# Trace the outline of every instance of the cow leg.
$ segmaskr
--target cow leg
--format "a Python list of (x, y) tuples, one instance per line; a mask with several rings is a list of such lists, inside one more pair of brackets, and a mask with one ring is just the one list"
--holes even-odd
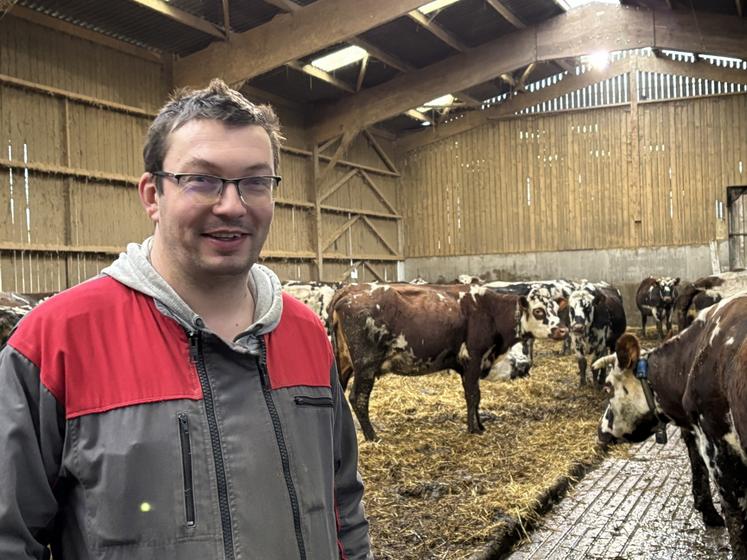
[(721, 502), (734, 560), (747, 560), (747, 483), (747, 467), (742, 459), (726, 441), (720, 439), (714, 443), (716, 448), (714, 473), (721, 497)]
[(366, 369), (359, 374), (356, 370), (352, 388), (349, 396), (349, 400), (358, 420), (365, 439), (368, 441), (372, 441), (376, 439), (375, 431), (369, 419), (369, 405), (370, 395), (374, 385), (375, 375), (373, 371)]
[(641, 332), (641, 336), (644, 337), (646, 336), (646, 329), (647, 315), (643, 312), (641, 312), (641, 325), (642, 323)]
[(656, 319), (656, 323), (657, 333), (660, 340), (664, 340), (664, 335), (662, 321), (661, 319)]
[(580, 382), (580, 386), (585, 386), (587, 382), (586, 377), (586, 373), (587, 361), (584, 355), (578, 356), (577, 354), (577, 363), (579, 368)]
[(561, 355), (565, 356), (571, 354), (571, 339), (569, 335), (563, 339), (562, 353)]
[(484, 431), (484, 427), (479, 417), (480, 392), (479, 387), (479, 373), (476, 375), (467, 370), (462, 375), (462, 382), (464, 390), (467, 407), (467, 421), (469, 433), (480, 433)]
[(742, 508), (738, 505), (732, 504), (722, 499), (722, 505), (726, 519), (726, 524), (729, 535), (729, 539), (732, 551), (732, 560), (747, 560), (747, 516)]
[(701, 513), (705, 525), (711, 527), (724, 527), (724, 521), (717, 511), (714, 505), (710, 489), (708, 470), (698, 450), (694, 434), (690, 431), (683, 428), (681, 431), (682, 438), (686, 445), (690, 462), (692, 478), (692, 491), (695, 509)]

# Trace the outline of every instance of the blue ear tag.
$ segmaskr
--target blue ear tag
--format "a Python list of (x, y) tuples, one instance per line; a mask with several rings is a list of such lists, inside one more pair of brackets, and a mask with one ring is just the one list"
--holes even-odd
[(638, 379), (648, 379), (648, 363), (646, 358), (642, 358), (637, 361), (635, 374)]

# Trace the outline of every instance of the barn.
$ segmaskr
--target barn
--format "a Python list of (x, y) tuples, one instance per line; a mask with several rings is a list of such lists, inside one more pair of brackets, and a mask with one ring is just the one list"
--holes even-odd
[[(126, 246), (150, 236), (153, 228), (137, 197), (144, 135), (157, 112), (175, 88), (202, 87), (219, 77), (253, 102), (271, 104), (281, 119), (284, 137), (272, 228), (259, 259), (284, 281), (333, 283), (402, 282), (418, 277), (430, 283), (449, 283), (462, 274), (500, 283), (557, 279), (611, 285), (620, 290), (628, 327), (642, 323), (635, 292), (645, 277), (680, 278), (682, 284), (747, 268), (747, 1), (738, 0), (253, 0), (0, 0), (0, 292), (40, 296), (65, 290), (99, 274)], [(400, 467), (391, 464), (417, 432), (379, 444), (359, 441), (374, 481), (391, 478), (398, 500), (376, 496), (373, 517), (400, 529), (378, 530), (380, 558), (497, 558), (506, 551), (495, 539), (498, 525), (512, 544), (539, 517), (538, 494), (547, 498), (568, 484), (546, 479), (527, 493), (532, 512), (498, 514), (480, 497), (481, 529), (439, 540), (436, 514), (428, 513), (431, 535), (393, 520), (419, 514), (418, 501), (439, 501), (438, 482), (399, 481)], [(594, 441), (603, 396), (586, 387), (576, 401), (576, 362), (569, 356), (563, 364), (572, 380), (543, 388), (586, 410), (588, 443), (559, 474), (577, 478), (602, 459)], [(432, 454), (466, 446), (461, 385), (438, 380), (455, 392), (454, 419), (438, 405), (425, 418), (441, 417), (456, 439), (436, 445), (437, 434), (415, 446)], [(552, 365), (540, 361), (556, 358), (556, 346), (540, 346), (538, 369), (557, 381)], [(418, 399), (403, 405), (402, 425), (420, 414)], [(433, 395), (426, 381), (408, 389), (428, 400)], [(461, 504), (484, 493), (461, 484)], [(511, 389), (513, 401), (536, 396), (531, 390)], [(502, 413), (495, 413), (487, 432), (498, 430)], [(377, 463), (391, 444), (387, 466)], [(373, 403), (375, 416), (391, 406)]]

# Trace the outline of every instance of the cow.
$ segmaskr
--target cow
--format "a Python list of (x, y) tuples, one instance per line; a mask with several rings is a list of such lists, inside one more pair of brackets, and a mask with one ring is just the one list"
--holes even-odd
[[(575, 351), (579, 372), (579, 382), (581, 386), (586, 384), (587, 355), (592, 354), (594, 361), (614, 350), (616, 341), (626, 330), (626, 321), (621, 292), (605, 283), (598, 284), (584, 283), (570, 295), (568, 302), (569, 324), (571, 343)], [(592, 380), (600, 387), (603, 383), (603, 371), (592, 367)]]
[(38, 299), (31, 296), (9, 292), (0, 292), (0, 349), (4, 346), (10, 336), (13, 329), (20, 319), (38, 303)]
[(726, 272), (716, 275), (707, 276), (699, 279), (681, 289), (674, 305), (675, 314), (680, 332), (689, 326), (699, 311), (716, 303), (722, 299), (743, 291), (747, 289), (747, 272), (742, 270)]
[(559, 325), (558, 302), (535, 293), (524, 296), (497, 293), (477, 285), (433, 285), (386, 284), (382, 285), (349, 285), (338, 292), (330, 305), (337, 360), (344, 389), (351, 375), (354, 379), (349, 398), (365, 438), (371, 440), (377, 438), (368, 413), (369, 398), (377, 377), (388, 372), (411, 376), (452, 369), (461, 374), (467, 407), (467, 424), (470, 434), (485, 430), (478, 413), (480, 398), (479, 378), (489, 376), (494, 365), (504, 359), (507, 352), (524, 338), (535, 337), (562, 339), (568, 331)]
[(597, 429), (601, 444), (614, 444), (622, 441), (641, 442), (655, 432), (660, 436), (668, 422), (680, 427), (691, 464), (694, 504), (707, 526), (721, 526), (725, 523), (714, 507), (710, 491), (709, 473), (714, 479), (719, 492), (734, 559), (747, 560), (747, 322), (747, 295), (736, 295), (700, 312), (691, 326), (648, 353), (643, 352), (636, 337), (626, 334), (618, 340), (615, 353), (598, 361), (593, 367), (612, 366), (606, 380), (611, 397)]
[(328, 309), (330, 303), (335, 293), (343, 284), (335, 282), (323, 282), (311, 281), (307, 282), (295, 281), (288, 281), (283, 283), (282, 288), (285, 292), (306, 305), (313, 310), (323, 323), (329, 334), (331, 334), (329, 322)]
[(652, 317), (655, 322), (659, 338), (664, 340), (664, 324), (666, 327), (666, 332), (670, 334), (672, 327), (671, 317), (674, 304), (677, 297), (677, 287), (680, 281), (679, 277), (674, 278), (668, 277), (646, 277), (640, 284), (636, 293), (636, 304), (641, 314), (642, 336), (645, 336), (647, 317)]

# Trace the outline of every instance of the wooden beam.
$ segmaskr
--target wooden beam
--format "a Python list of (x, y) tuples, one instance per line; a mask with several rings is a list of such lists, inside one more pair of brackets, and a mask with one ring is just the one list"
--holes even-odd
[(21, 6), (15, 5), (7, 16), (14, 17), (73, 36), (152, 62), (164, 64), (165, 60), (164, 54), (160, 51), (148, 49), (127, 43), (84, 28)]
[(401, 215), (374, 211), (365, 209), (352, 208), (348, 208), (326, 205), (321, 205), (321, 210), (325, 212), (343, 214), (357, 214), (391, 220), (400, 221), (403, 219)]
[(323, 281), (323, 262), (322, 229), (321, 204), (321, 193), (322, 185), (320, 171), (319, 146), (315, 143), (312, 154), (312, 182), (314, 189), (315, 221), (314, 220), (315, 248), (315, 260), (317, 276), (317, 281)]
[(293, 12), (302, 9), (303, 7), (290, 0), (264, 0), (265, 3), (272, 5), (285, 12)]
[(237, 88), (235, 88), (251, 100), (260, 103), (268, 103), (277, 106), (283, 106), (298, 111), (304, 111), (305, 109), (303, 104), (296, 102), (253, 86), (245, 82)]
[(469, 50), (468, 47), (452, 34), (430, 19), (424, 14), (416, 9), (408, 13), (408, 15), (411, 19), (427, 30), (442, 41), (457, 51), (462, 52)]
[(135, 187), (139, 181), (140, 177), (109, 173), (105, 172), (75, 168), (64, 166), (30, 162), (26, 163), (14, 160), (0, 159), (0, 168), (27, 169), (31, 172), (65, 177), (73, 177), (101, 182), (117, 184), (123, 184), (130, 187)]
[(515, 27), (521, 29), (525, 28), (527, 25), (518, 18), (504, 5), (502, 1), (498, 0), (485, 0), (489, 5), (505, 19)]
[(366, 138), (370, 144), (384, 163), (391, 171), (395, 172), (399, 172), (395, 165), (391, 159), (379, 143), (367, 129), (364, 129), (363, 132)]
[(735, 0), (736, 7), (737, 13), (739, 17), (743, 17), (744, 12), (742, 4), (743, 0)]
[[(745, 58), (747, 54), (747, 20), (714, 14), (698, 14), (697, 26), (690, 14), (676, 11), (646, 11), (620, 6), (593, 4), (564, 13), (537, 26), (514, 32), (467, 52), (456, 55), (427, 67), (397, 77), (384, 84), (363, 91), (355, 96), (347, 98), (320, 112), (312, 129), (312, 137), (321, 140), (337, 134), (348, 126), (364, 127), (388, 118), (452, 90), (465, 89), (487, 81), (504, 72), (509, 72), (532, 63), (560, 58), (574, 58), (599, 50), (615, 50), (650, 47), (710, 53)], [(702, 37), (698, 29), (704, 30)]]
[(319, 200), (320, 203), (328, 198), (333, 194), (341, 187), (348, 182), (361, 171), (356, 169), (352, 169), (322, 193), (320, 189)]
[(350, 128), (343, 133), (338, 146), (333, 156), (331, 157), (319, 176), (320, 183), (323, 182), (340, 160), (347, 150), (350, 145), (358, 134), (358, 130)]
[(228, 39), (231, 32), (230, 17), (230, 13), (229, 0), (222, 0), (221, 5), (222, 9), (224, 30), (226, 34), (226, 38)]
[(409, 63), (380, 49), (369, 42), (359, 37), (355, 37), (347, 41), (350, 43), (364, 49), (372, 56), (383, 62), (389, 66), (398, 70), (401, 72), (405, 72), (416, 69), (415, 67)]
[(375, 194), (381, 201), (394, 215), (397, 211), (393, 204), (391, 204), (378, 187), (369, 175), (364, 171), (360, 171), (361, 176)]
[(129, 0), (132, 2), (162, 15), (183, 25), (221, 39), (225, 39), (227, 35), (216, 26), (210, 22), (194, 15), (188, 12), (175, 7), (163, 0)]
[(311, 76), (350, 93), (355, 93), (355, 88), (343, 81), (337, 78), (331, 74), (310, 64), (304, 64), (297, 61), (293, 61), (286, 64), (288, 67)]
[(707, 62), (702, 60), (694, 63), (673, 60), (667, 57), (658, 58), (644, 57), (637, 57), (638, 69), (642, 71), (689, 77), (698, 79), (699, 78), (732, 83), (747, 84), (747, 70), (716, 66)]
[(360, 216), (361, 221), (363, 221), (370, 229), (374, 234), (384, 245), (389, 252), (394, 256), (398, 256), (397, 251), (388, 243), (384, 237), (378, 230), (368, 217), (364, 216)]
[[(392, 172), (387, 169), (381, 169), (366, 165), (344, 160), (340, 160), (336, 163), (341, 166), (346, 166), (351, 168), (362, 169), (374, 174), (395, 177), (401, 176), (397, 173)], [(282, 146), (281, 151), (301, 156), (312, 157), (312, 152), (311, 151), (288, 146)], [(329, 161), (332, 157), (321, 154), (319, 156), (319, 160)]]
[(174, 69), (175, 85), (180, 86), (201, 86), (208, 83), (211, 78), (219, 77), (230, 83), (254, 77), (284, 64), (301, 58), (393, 20), (418, 7), (423, 0), (379, 0), (367, 3), (363, 9), (360, 3), (347, 0), (318, 0), (312, 4), (291, 13), (281, 14), (264, 24), (233, 36), (230, 42), (217, 42), (200, 51), (177, 60)]
[(516, 88), (521, 90), (525, 90), (526, 82), (529, 77), (536, 67), (536, 63), (530, 63), (524, 70), (521, 75), (517, 83)]
[(369, 58), (367, 54), (361, 61), (358, 76), (356, 82), (355, 91), (357, 92), (361, 90), (362, 85), (365, 78), (368, 62)]
[(340, 236), (362, 218), (358, 215), (353, 217), (348, 220), (334, 231), (325, 241), (322, 245), (324, 251), (330, 247)]
[(123, 113), (151, 119), (155, 117), (157, 113), (144, 109), (104, 100), (52, 87), (31, 82), (2, 74), (0, 74), (0, 84), (36, 92), (73, 101), (90, 106), (103, 108)]
[(430, 118), (425, 115), (419, 111), (415, 110), (416, 109), (412, 109), (404, 112), (405, 115), (411, 118), (420, 122), (430, 122)]

